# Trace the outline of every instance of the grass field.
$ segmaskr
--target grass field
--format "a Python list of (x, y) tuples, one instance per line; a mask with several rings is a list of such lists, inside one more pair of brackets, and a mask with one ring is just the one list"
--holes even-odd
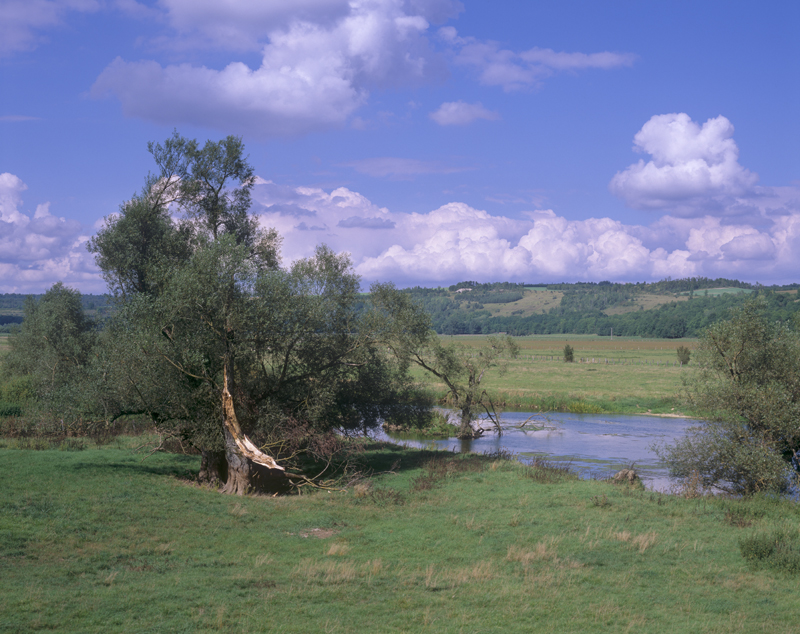
[[(590, 336), (553, 336), (514, 338), (520, 346), (519, 358), (509, 361), (509, 372), (503, 376), (490, 369), (484, 380), (484, 385), (507, 409), (616, 412), (621, 413), (689, 413), (681, 396), (683, 378), (692, 371), (692, 364), (684, 367), (677, 365), (676, 347), (683, 345), (691, 349), (697, 340), (617, 338)], [(478, 348), (486, 339), (481, 336), (441, 337), (445, 342), (454, 341), (468, 348)], [(431, 381), (430, 376), (418, 370), (415, 376), (433, 386), (438, 394), (444, 394), (444, 385)], [(568, 344), (574, 348), (575, 363), (563, 363), (563, 348)]]
[(0, 355), (4, 354), (8, 349), (8, 341), (9, 335), (6, 333), (0, 333)]
[(14, 441), (0, 439), (0, 456), (5, 478), (0, 494), (0, 632), (279, 632), (283, 633), (448, 632), (671, 633), (796, 632), (800, 605), (796, 577), (780, 571), (752, 568), (739, 552), (741, 539), (788, 525), (796, 533), (800, 513), (796, 504), (775, 500), (685, 499), (602, 482), (581, 481), (562, 473), (492, 458), (460, 457), (375, 445), (362, 456), (362, 468), (383, 472), (342, 491), (277, 498), (231, 498), (190, 483), (198, 468), (197, 457), (157, 453), (146, 460), (129, 450), (134, 440), (121, 439), (110, 445), (78, 451), (13, 449)]
[(514, 314), (519, 314), (525, 316), (533, 314), (542, 314), (559, 305), (563, 296), (563, 292), (559, 291), (541, 290), (530, 290), (526, 289), (521, 300), (504, 304), (484, 304), (484, 309), (489, 311), (494, 316), (508, 316)]

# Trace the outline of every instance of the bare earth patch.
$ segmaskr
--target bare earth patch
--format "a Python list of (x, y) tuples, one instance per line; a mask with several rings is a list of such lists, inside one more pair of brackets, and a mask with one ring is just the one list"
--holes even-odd
[(299, 532), (300, 537), (306, 538), (310, 537), (314, 537), (320, 539), (324, 539), (332, 537), (337, 534), (337, 531), (331, 529), (317, 528), (313, 528), (305, 530)]

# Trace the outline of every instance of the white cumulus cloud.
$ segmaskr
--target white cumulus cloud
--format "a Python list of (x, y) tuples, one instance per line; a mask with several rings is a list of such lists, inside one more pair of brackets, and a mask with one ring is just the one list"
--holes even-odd
[(700, 216), (708, 213), (738, 215), (747, 211), (745, 201), (754, 195), (758, 176), (740, 165), (738, 148), (733, 138), (734, 127), (726, 117), (720, 116), (710, 119), (700, 126), (685, 113), (654, 115), (634, 137), (634, 150), (651, 155), (650, 161), (641, 160), (615, 175), (609, 185), (611, 192), (624, 199), (629, 206), (640, 209), (663, 209), (680, 216)]
[(231, 14), (215, 21), (217, 3), (203, 2), (198, 5), (172, 0), (168, 4), (173, 21), (183, 29), (198, 29), (217, 42), (239, 42), (247, 48), (261, 41), (262, 61), (257, 69), (236, 60), (221, 69), (188, 64), (162, 65), (152, 60), (130, 62), (118, 58), (100, 74), (91, 91), (95, 97), (111, 95), (119, 99), (126, 114), (163, 123), (188, 123), (268, 137), (296, 135), (314, 130), (340, 126), (365, 102), (370, 90), (377, 87), (416, 84), (443, 75), (444, 63), (430, 46), (427, 35), (429, 23), (417, 5), (396, 0), (363, 0), (346, 3), (305, 0), (299, 4), (231, 2)]
[(455, 102), (445, 102), (435, 111), (429, 114), (430, 118), (440, 125), (465, 125), (479, 119), (490, 120), (497, 120), (501, 116), (496, 112), (486, 109), (480, 102), (473, 104), (466, 103), (462, 101)]

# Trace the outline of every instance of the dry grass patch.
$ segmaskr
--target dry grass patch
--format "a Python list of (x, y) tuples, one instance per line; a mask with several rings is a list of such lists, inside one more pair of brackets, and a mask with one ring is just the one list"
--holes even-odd
[(462, 585), (476, 582), (483, 583), (496, 577), (495, 564), (489, 560), (485, 560), (466, 567), (449, 569), (431, 565), (427, 566), (423, 575), (422, 582), (426, 589), (431, 590), (452, 589)]
[(582, 564), (565, 558), (559, 558), (558, 553), (558, 545), (561, 541), (561, 537), (550, 537), (545, 540), (539, 542), (532, 548), (525, 547), (517, 545), (510, 545), (507, 550), (506, 561), (521, 563), (526, 569), (534, 563), (543, 562), (549, 562), (553, 567), (562, 568), (574, 569), (582, 567)]
[(537, 543), (532, 549), (523, 547), (516, 545), (509, 545), (506, 558), (510, 562), (518, 562), (524, 565), (528, 565), (533, 562), (544, 561), (557, 561), (557, 546), (559, 539), (551, 538), (546, 541)]
[(327, 552), (327, 556), (342, 556), (348, 553), (350, 549), (349, 545), (343, 542), (333, 542), (330, 546)]
[(643, 553), (657, 542), (657, 532), (651, 531), (635, 535), (625, 529), (623, 531), (615, 532), (611, 535), (612, 540), (628, 543), (631, 549), (637, 550), (641, 553)]
[(304, 559), (298, 564), (293, 573), (293, 576), (308, 583), (339, 584), (352, 582), (356, 580), (360, 577), (359, 570), (355, 563), (348, 561), (334, 561), (330, 560), (318, 561), (308, 559)]

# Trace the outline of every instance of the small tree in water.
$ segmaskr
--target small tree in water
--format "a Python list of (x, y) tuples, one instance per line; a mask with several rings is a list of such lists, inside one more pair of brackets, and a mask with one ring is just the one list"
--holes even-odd
[(405, 365), (417, 365), (433, 375), (445, 384), (448, 391), (448, 401), (460, 414), (459, 438), (472, 438), (481, 433), (471, 425), (478, 414), (483, 412), (487, 413), (499, 432), (500, 428), (494, 406), (487, 392), (481, 385), (487, 371), (495, 369), (501, 375), (507, 372), (508, 358), (516, 358), (519, 352), (519, 346), (509, 335), (486, 337), (484, 344), (476, 348), (453, 343), (444, 344), (436, 332), (431, 329), (430, 317), (420, 305), (414, 303), (408, 294), (396, 290), (391, 284), (373, 286), (372, 291), (373, 300), (380, 311), (390, 319), (391, 326), (386, 332), (384, 341), (398, 359)]
[(564, 362), (570, 363), (574, 362), (574, 350), (572, 346), (567, 343), (564, 348), (563, 353)]

